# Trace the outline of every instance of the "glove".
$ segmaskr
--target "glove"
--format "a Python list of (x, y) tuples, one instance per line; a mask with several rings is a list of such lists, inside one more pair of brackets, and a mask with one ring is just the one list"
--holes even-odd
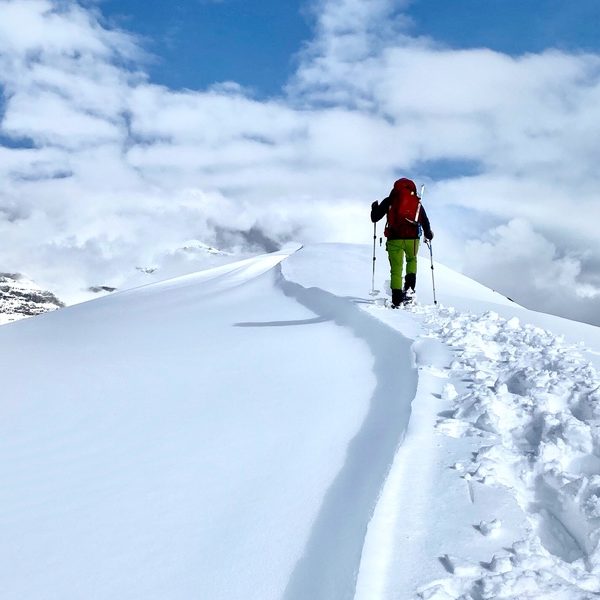
[(426, 242), (430, 242), (433, 239), (434, 235), (433, 231), (430, 230), (428, 237), (426, 234), (425, 239)]
[(374, 201), (371, 206), (371, 208), (372, 210), (378, 207), (379, 204), (378, 201)]

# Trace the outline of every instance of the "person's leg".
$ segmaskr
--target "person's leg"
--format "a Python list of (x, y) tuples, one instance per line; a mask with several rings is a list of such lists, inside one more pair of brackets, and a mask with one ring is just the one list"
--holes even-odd
[(391, 281), (390, 286), (392, 290), (392, 304), (397, 305), (403, 300), (402, 283), (402, 279), (404, 256), (405, 249), (404, 247), (403, 240), (390, 240), (386, 243), (391, 271)]
[(404, 289), (405, 291), (410, 289), (414, 291), (416, 286), (417, 261), (417, 257), (419, 246), (419, 239), (413, 240), (403, 240), (406, 259), (406, 274), (404, 284)]

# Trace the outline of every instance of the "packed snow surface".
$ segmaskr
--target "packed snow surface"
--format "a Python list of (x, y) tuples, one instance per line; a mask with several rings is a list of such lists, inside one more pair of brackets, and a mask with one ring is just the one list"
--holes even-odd
[[(372, 262), (368, 246), (323, 245), (295, 247), (92, 301), (0, 328), (2, 395), (0, 402), (0, 578), (3, 598), (19, 600), (102, 598), (255, 600), (586, 599), (600, 595), (600, 375), (600, 334), (598, 328), (530, 311), (437, 263), (434, 272), (440, 304), (433, 306), (428, 254), (420, 258), (416, 305), (393, 311), (368, 294)], [(386, 290), (387, 267), (381, 253), (376, 287)]]

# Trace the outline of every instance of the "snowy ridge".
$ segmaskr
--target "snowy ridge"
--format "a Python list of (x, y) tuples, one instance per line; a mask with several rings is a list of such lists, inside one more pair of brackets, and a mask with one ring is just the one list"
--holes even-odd
[[(0, 328), (0, 347), (8, 351), (0, 369), (4, 391), (0, 404), (0, 527), (0, 578), (7, 599), (114, 597), (126, 599), (309, 600), (585, 600), (598, 596), (600, 519), (599, 380), (594, 362), (600, 354), (598, 329), (531, 312), (472, 281), (436, 266), (438, 294), (457, 308), (431, 307), (429, 270), (421, 267), (418, 277), (419, 305), (398, 312), (379, 307), (365, 292), (371, 267), (369, 247), (323, 244), (269, 254), (128, 291)], [(587, 347), (572, 344), (572, 337), (586, 340)]]

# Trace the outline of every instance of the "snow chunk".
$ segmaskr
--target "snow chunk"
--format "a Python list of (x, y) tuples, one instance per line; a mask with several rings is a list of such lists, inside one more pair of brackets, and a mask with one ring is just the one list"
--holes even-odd
[(442, 393), (442, 397), (444, 400), (451, 401), (455, 399), (458, 395), (458, 394), (454, 385), (450, 383), (448, 383), (443, 386)]
[(520, 320), (516, 317), (512, 318), (506, 322), (506, 329), (513, 330), (517, 330), (521, 327)]
[(498, 573), (507, 573), (513, 570), (513, 565), (510, 556), (496, 556), (495, 554), (491, 561), (489, 566), (491, 571)]
[(501, 525), (501, 521), (497, 519), (493, 519), (493, 520), (489, 522), (485, 521), (481, 521), (477, 527), (478, 530), (485, 536), (489, 536), (494, 534), (499, 531)]

